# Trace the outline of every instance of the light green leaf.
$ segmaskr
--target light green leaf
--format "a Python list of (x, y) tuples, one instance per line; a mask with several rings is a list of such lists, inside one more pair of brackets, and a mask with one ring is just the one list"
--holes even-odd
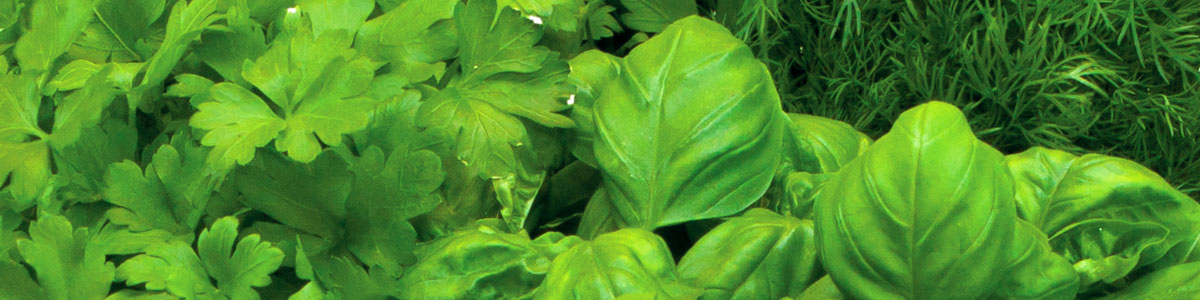
[(1200, 262), (1191, 262), (1170, 267), (1148, 274), (1133, 282), (1123, 289), (1100, 299), (1107, 300), (1146, 300), (1169, 299), (1189, 299), (1200, 293)]
[(872, 143), (871, 139), (844, 122), (817, 116), (789, 113), (790, 124), (789, 129), (789, 139), (793, 144), (784, 146), (790, 151), (784, 158), (791, 160), (794, 170), (818, 173), (831, 173), (835, 172), (859, 155)]
[(401, 279), (402, 287), (399, 299), (501, 299), (526, 297), (541, 284), (555, 257), (581, 241), (576, 237), (566, 237), (558, 233), (549, 233), (532, 241), (524, 232), (513, 234), (504, 232), (499, 220), (487, 219), (421, 246), (417, 253), (420, 260)]
[(454, 17), (458, 31), (460, 49), (459, 54), (465, 81), (479, 81), (496, 74), (508, 72), (529, 73), (540, 69), (546, 60), (554, 58), (555, 54), (545, 47), (534, 45), (542, 38), (542, 31), (531, 21), (522, 17), (515, 10), (502, 10), (497, 13), (495, 0), (470, 1), (465, 7), (456, 8)]
[(35, 0), (29, 10), (29, 30), (22, 34), (13, 51), (24, 74), (31, 75), (40, 74), (50, 71), (58, 57), (65, 53), (75, 39), (92, 19), (95, 0)]
[[(149, 88), (160, 84), (167, 78), (186, 52), (190, 43), (200, 38), (201, 33), (208, 29), (212, 28), (214, 23), (224, 18), (223, 14), (217, 14), (223, 0), (180, 0), (171, 8), (164, 39), (158, 50), (147, 61), (144, 77), (139, 84), (139, 92), (148, 92)], [(138, 97), (134, 96), (130, 100), (130, 107), (139, 107)]]
[(935, 101), (917, 106), (901, 114), (892, 129), (830, 179), (817, 195), (814, 218), (822, 261), (834, 282), (850, 297), (869, 299), (977, 299), (991, 294), (999, 283), (992, 278), (1005, 274), (1016, 220), (1011, 178), (1004, 167), (1002, 154), (976, 138), (961, 111), (949, 104)]
[(111, 68), (105, 68), (95, 74), (88, 79), (82, 89), (77, 90), (64, 98), (56, 108), (50, 143), (56, 149), (61, 149), (77, 141), (82, 131), (86, 128), (95, 126), (99, 123), (103, 112), (115, 98), (115, 90), (105, 81), (111, 72)]
[(205, 269), (211, 277), (215, 279), (221, 292), (232, 299), (257, 299), (257, 294), (252, 288), (267, 286), (271, 281), (270, 275), (281, 265), (284, 256), (283, 252), (266, 242), (261, 242), (259, 235), (250, 235), (242, 238), (234, 249), (234, 242), (237, 236), (238, 221), (231, 217), (225, 217), (217, 220), (211, 227), (200, 234), (197, 244), (197, 251)]
[[(1154, 172), (1129, 160), (1102, 155), (1090, 154), (1077, 157), (1060, 151), (1041, 148), (1034, 148), (1024, 152), (1008, 156), (1006, 162), (1017, 183), (1016, 187), (1017, 207), (1022, 216), (1054, 239), (1060, 238), (1071, 239), (1083, 238), (1084, 231), (1073, 230), (1069, 237), (1065, 234), (1070, 228), (1089, 223), (1108, 224), (1112, 221), (1131, 224), (1152, 223), (1166, 229), (1165, 240), (1148, 246), (1141, 251), (1137, 263), (1138, 267), (1150, 265), (1155, 269), (1184, 262), (1198, 237), (1195, 233), (1200, 231), (1200, 204), (1174, 188)], [(1107, 241), (1101, 247), (1123, 247), (1111, 243), (1121, 240), (1130, 241), (1142, 240), (1142, 230), (1135, 230), (1131, 236), (1110, 236), (1121, 231), (1105, 233)], [(1056, 251), (1062, 252), (1067, 250), (1055, 247)], [(1065, 244), (1051, 242), (1057, 246)]]
[(6, 189), (11, 192), (13, 203), (9, 203), (8, 208), (15, 211), (20, 211), (32, 206), (34, 199), (38, 197), (49, 183), (51, 174), (49, 152), (49, 147), (45, 139), (31, 142), (23, 143), (0, 142), (0, 178), (8, 178), (9, 184)]
[(375, 0), (299, 0), (297, 4), (297, 9), (307, 15), (312, 22), (313, 34), (318, 37), (327, 31), (344, 30), (352, 35), (361, 27), (375, 7)]
[(520, 120), (497, 109), (490, 105), (463, 98), (457, 88), (448, 88), (432, 96), (421, 105), (416, 120), (418, 126), (429, 128), (457, 137), (457, 146), (458, 158), (464, 162), (473, 173), (494, 176), (500, 176), (515, 169), (516, 157), (513, 148), (520, 145), (527, 136), (524, 126)]
[(787, 296), (797, 296), (825, 273), (818, 260), (812, 221), (779, 215), (764, 209), (752, 209), (742, 216), (725, 221), (700, 238), (680, 260), (678, 268), (679, 277), (685, 282), (705, 290), (702, 298), (723, 299), (777, 299)]
[(197, 128), (208, 130), (201, 141), (202, 145), (214, 147), (208, 155), (208, 161), (217, 169), (229, 169), (236, 164), (243, 165), (249, 163), (255, 154), (255, 149), (264, 146), (278, 135), (286, 127), (286, 123), (275, 114), (260, 98), (244, 88), (231, 83), (221, 83), (212, 87), (212, 101), (200, 104), (197, 112), (190, 120), (190, 125)]
[[(244, 237), (234, 246), (237, 235), (238, 221), (231, 217), (222, 217), (200, 234), (195, 251), (185, 242), (175, 241), (150, 248), (146, 253), (127, 260), (117, 269), (118, 279), (131, 286), (144, 283), (147, 290), (156, 291), (165, 290), (173, 295), (187, 299), (260, 299), (254, 288), (267, 286), (271, 281), (269, 275), (281, 265), (284, 256), (282, 251), (266, 242), (261, 242), (259, 235), (253, 234)], [(216, 287), (211, 283), (210, 277), (216, 282)]]
[[(144, 231), (154, 229), (159, 229), (174, 232), (186, 231), (186, 227), (182, 227), (172, 210), (173, 203), (168, 201), (166, 193), (158, 179), (152, 171), (143, 175), (142, 169), (136, 164), (130, 161), (112, 164), (105, 175), (105, 181), (106, 187), (103, 192), (106, 201), (129, 210), (133, 214), (137, 216), (140, 224), (131, 224), (127, 223), (120, 225), (131, 225), (131, 229), (135, 231)], [(141, 224), (152, 226), (148, 228), (140, 228)]]
[(698, 17), (691, 17), (672, 24), (667, 30), (634, 49), (622, 60), (620, 76), (610, 82), (596, 101), (594, 114), (596, 130), (595, 155), (604, 176), (604, 186), (618, 216), (629, 226), (650, 229), (688, 221), (727, 216), (741, 211), (759, 199), (767, 190), (779, 161), (784, 124), (776, 115), (781, 109), (778, 96), (765, 66), (755, 58), (748, 48), (717, 23)]
[(17, 240), (18, 247), (27, 264), (31, 265), (37, 274), (37, 278), (47, 299), (68, 300), (104, 299), (108, 294), (111, 283), (114, 277), (114, 265), (106, 261), (104, 253), (93, 243), (89, 243), (90, 237), (87, 228), (74, 228), (64, 216), (47, 215), (32, 223), (29, 230), (30, 239)]
[(532, 299), (611, 299), (624, 296), (640, 299), (694, 299), (699, 296), (700, 290), (680, 282), (675, 270), (675, 264), (670, 252), (663, 240), (649, 231), (632, 228), (599, 235), (593, 240), (580, 243), (555, 258), (543, 282)]
[(1076, 295), (1079, 290), (1079, 277), (1067, 259), (1052, 250), (1047, 237), (1031, 224), (1022, 220), (1018, 220), (1017, 228), (1014, 232), (1013, 249), (1009, 251), (1008, 274), (1000, 279), (1001, 284), (992, 298), (1032, 300), (1075, 299)]

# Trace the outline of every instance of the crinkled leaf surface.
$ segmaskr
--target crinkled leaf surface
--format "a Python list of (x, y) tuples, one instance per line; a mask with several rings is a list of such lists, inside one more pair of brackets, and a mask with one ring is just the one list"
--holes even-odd
[(1003, 155), (976, 138), (962, 113), (952, 105), (931, 101), (904, 112), (890, 131), (828, 181), (816, 198), (815, 223), (822, 261), (834, 282), (850, 297), (872, 299), (974, 299), (989, 295), (998, 284), (992, 277), (1004, 274), (1016, 220), (1011, 179), (1003, 165)]
[(486, 299), (527, 297), (536, 288), (541, 285), (555, 257), (580, 242), (578, 237), (565, 237), (559, 233), (550, 233), (532, 240), (523, 232), (514, 234), (502, 232), (503, 224), (490, 218), (421, 246), (417, 253), (420, 260), (402, 278), (402, 298), (445, 299)]
[(704, 288), (704, 299), (777, 299), (787, 296), (795, 297), (824, 274), (818, 258), (812, 221), (783, 216), (764, 209), (752, 209), (743, 215), (724, 222), (700, 238), (680, 260), (678, 268), (679, 277), (690, 285)]
[(748, 48), (717, 23), (698, 17), (689, 17), (674, 23), (663, 32), (635, 48), (621, 62), (620, 75), (603, 88), (594, 108), (596, 137), (594, 147), (596, 158), (604, 177), (604, 187), (618, 216), (630, 226), (648, 229), (694, 220), (726, 216), (741, 211), (765, 193), (780, 158), (783, 123), (774, 117), (780, 109), (779, 99), (764, 65), (756, 60)]
[(534, 295), (534, 299), (610, 299), (626, 296), (638, 299), (693, 299), (699, 296), (699, 290), (680, 281), (675, 269), (675, 263), (664, 241), (651, 232), (634, 227), (600, 235), (593, 240), (580, 243), (555, 258), (545, 280)]
[[(1200, 204), (1175, 189), (1159, 176), (1148, 169), (1129, 160), (1102, 155), (1090, 154), (1077, 157), (1061, 151), (1042, 148), (1034, 148), (1024, 152), (1008, 156), (1005, 161), (1016, 182), (1017, 207), (1022, 216), (1050, 236), (1056, 252), (1076, 254), (1067, 256), (1073, 259), (1091, 258), (1086, 261), (1073, 261), (1078, 271), (1094, 274), (1083, 284), (1088, 284), (1101, 279), (1109, 280), (1119, 277), (1121, 272), (1106, 274), (1113, 271), (1112, 267), (1133, 263), (1139, 268), (1145, 266), (1155, 269), (1187, 261), (1200, 237)], [(1157, 241), (1149, 232), (1166, 234), (1161, 241)], [(1116, 255), (1100, 261), (1091, 260)], [(1121, 228), (1104, 228), (1110, 225)]]

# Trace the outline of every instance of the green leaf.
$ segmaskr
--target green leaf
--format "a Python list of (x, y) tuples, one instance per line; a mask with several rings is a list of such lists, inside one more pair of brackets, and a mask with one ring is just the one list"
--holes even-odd
[(87, 24), (91, 21), (96, 0), (39, 0), (34, 2), (29, 10), (29, 30), (22, 34), (13, 51), (24, 74), (35, 75), (50, 71), (58, 57), (65, 53)]
[[(350, 38), (342, 31), (337, 31), (314, 38), (309, 30), (302, 29), (287, 40), (279, 41), (254, 63), (248, 64), (242, 75), (251, 82), (282, 110), (285, 117), (281, 118), (251, 92), (232, 84), (222, 83), (214, 87), (213, 96), (217, 103), (204, 103), (199, 106), (200, 112), (193, 116), (191, 126), (210, 130), (203, 141), (205, 145), (216, 147), (210, 156), (217, 160), (218, 167), (227, 168), (236, 163), (244, 165), (254, 156), (253, 150), (274, 139), (276, 148), (297, 161), (310, 163), (321, 152), (321, 143), (333, 146), (340, 146), (343, 135), (366, 127), (369, 113), (377, 103), (364, 95), (373, 75), (375, 66), (367, 59), (348, 49)], [(236, 111), (246, 111), (241, 116)]]
[(231, 299), (246, 299), (257, 298), (257, 294), (252, 288), (267, 286), (271, 281), (269, 275), (279, 267), (284, 257), (283, 252), (266, 242), (261, 242), (259, 236), (251, 235), (241, 238), (234, 250), (234, 241), (237, 236), (238, 221), (230, 216), (220, 219), (209, 228), (200, 234), (196, 248), (205, 269), (211, 277), (215, 279), (220, 290)]
[(1018, 220), (1017, 228), (1014, 232), (1013, 249), (1009, 251), (1009, 273), (1000, 280), (1001, 284), (993, 298), (1008, 299), (1040, 299), (1044, 300), (1059, 299), (1075, 299), (1076, 295), (1079, 290), (1079, 277), (1067, 259), (1052, 250), (1047, 237), (1031, 224), (1022, 220)]
[(353, 35), (365, 21), (374, 8), (375, 1), (371, 0), (299, 0), (297, 4), (297, 9), (307, 15), (312, 22), (313, 34), (318, 37), (327, 31), (343, 30)]
[(629, 12), (625, 13), (620, 16), (622, 22), (628, 27), (634, 30), (646, 32), (661, 32), (670, 24), (685, 17), (697, 14), (697, 6), (695, 0), (622, 0), (620, 1)]
[(539, 70), (546, 60), (554, 58), (554, 54), (547, 48), (534, 45), (542, 38), (542, 31), (531, 21), (520, 16), (518, 12), (511, 10), (500, 10), (497, 15), (496, 1), (492, 0), (470, 1), (465, 7), (456, 8), (454, 15), (459, 36), (459, 59), (462, 66), (464, 81), (482, 80), (493, 75), (506, 72), (529, 73)]
[[(1094, 234), (1074, 229), (1069, 236), (1065, 235), (1072, 228), (1089, 224), (1111, 224), (1115, 222), (1132, 224), (1151, 223), (1166, 229), (1165, 239), (1159, 243), (1154, 243), (1141, 250), (1137, 263), (1138, 267), (1156, 264), (1155, 269), (1183, 262), (1198, 237), (1193, 233), (1200, 232), (1200, 204), (1177, 190), (1152, 171), (1131, 161), (1109, 156), (1090, 154), (1077, 157), (1060, 151), (1041, 148), (1034, 148), (1024, 152), (1008, 156), (1006, 162), (1017, 183), (1016, 188), (1017, 206), (1022, 216), (1054, 239), (1058, 238), (1073, 239), (1082, 238), (1081, 234)], [(1108, 243), (1120, 240), (1145, 242), (1142, 230), (1119, 231), (1102, 233)], [(1131, 236), (1110, 236), (1124, 231)], [(1117, 245), (1107, 244), (1095, 246), (1112, 247)], [(1062, 252), (1067, 250), (1055, 247), (1056, 251)], [(1056, 246), (1067, 244), (1051, 242)], [(1142, 227), (1151, 225), (1136, 225)]]
[(13, 202), (8, 205), (9, 209), (20, 211), (32, 206), (35, 198), (39, 197), (50, 181), (51, 172), (48, 143), (44, 140), (22, 143), (0, 142), (0, 178), (8, 177), (9, 184), (5, 189), (11, 193)]
[(903, 112), (891, 130), (828, 181), (817, 196), (814, 217), (822, 261), (834, 282), (850, 297), (877, 299), (975, 299), (990, 295), (999, 283), (992, 278), (1006, 273), (1006, 254), (1011, 248), (1016, 219), (1011, 178), (1004, 167), (1002, 154), (976, 138), (962, 113), (952, 105), (934, 101)]
[(841, 300), (848, 299), (837, 287), (829, 276), (824, 276), (811, 285), (800, 295), (795, 298), (801, 300)]
[(1133, 223), (1115, 220), (1090, 220), (1071, 225), (1049, 239), (1051, 247), (1063, 255), (1067, 261), (1074, 263), (1074, 267), (1079, 276), (1081, 287), (1088, 288), (1095, 283), (1102, 282), (1110, 284), (1122, 279), (1140, 264), (1141, 253), (1146, 249), (1164, 242), (1169, 234), (1167, 228), (1152, 222)]
[(676, 274), (674, 261), (664, 241), (649, 231), (631, 228), (600, 235), (590, 241), (583, 242), (558, 255), (554, 260), (543, 282), (532, 299), (611, 299), (624, 296), (639, 299), (694, 299), (699, 296), (700, 291), (681, 282)]
[(678, 271), (680, 279), (690, 284), (705, 289), (702, 298), (725, 299), (777, 299), (787, 296), (797, 296), (806, 288), (822, 276), (824, 272), (818, 260), (812, 221), (783, 216), (764, 209), (752, 209), (742, 216), (731, 219), (714, 228), (698, 240), (679, 261)]
[(401, 274), (401, 265), (411, 265), (416, 259), (413, 253), (416, 243), (416, 231), (406, 220), (433, 210), (442, 200), (441, 195), (436, 192), (445, 176), (440, 159), (430, 150), (412, 150), (406, 147), (396, 149), (385, 161), (383, 151), (375, 146), (364, 151), (361, 158), (354, 163), (355, 186), (346, 203), (347, 220), (346, 224), (348, 235), (347, 246), (351, 252), (368, 266), (379, 266), (392, 274)]
[(221, 83), (212, 87), (212, 101), (200, 104), (199, 111), (191, 117), (190, 123), (192, 127), (208, 130), (201, 141), (202, 145), (214, 147), (208, 155), (208, 160), (216, 169), (229, 169), (236, 164), (243, 165), (249, 163), (255, 154), (255, 149), (264, 146), (278, 135), (286, 126), (285, 121), (277, 116), (260, 98), (244, 88), (231, 83)]
[[(189, 45), (200, 37), (201, 33), (208, 29), (214, 28), (213, 24), (225, 17), (217, 13), (224, 0), (185, 0), (176, 2), (170, 12), (163, 41), (156, 52), (147, 60), (145, 75), (139, 83), (139, 92), (148, 92), (151, 87), (158, 86), (168, 77), (187, 51)], [(139, 96), (131, 96), (129, 106), (136, 109), (140, 104)]]
[(832, 178), (834, 173), (813, 174), (805, 172), (797, 172), (788, 175), (785, 179), (784, 198), (777, 207), (778, 211), (789, 213), (792, 216), (811, 219), (813, 214), (813, 209), (818, 193), (829, 179)]
[(70, 299), (104, 299), (108, 294), (111, 283), (114, 277), (114, 267), (111, 262), (107, 262), (101, 248), (94, 243), (90, 243), (90, 237), (87, 228), (74, 228), (65, 217), (50, 215), (41, 218), (30, 225), (30, 239), (17, 240), (18, 247), (27, 264), (31, 265), (37, 274), (37, 278), (47, 299), (65, 300)]
[(56, 149), (63, 148), (75, 142), (84, 129), (95, 126), (99, 123), (104, 109), (108, 107), (115, 98), (115, 90), (106, 81), (111, 71), (111, 68), (105, 68), (95, 74), (88, 79), (82, 89), (76, 91), (67, 96), (56, 106), (54, 122), (50, 139), (50, 145)]
[(780, 160), (783, 122), (774, 116), (781, 110), (778, 98), (765, 66), (754, 58), (748, 48), (717, 23), (698, 17), (691, 17), (673, 24), (662, 33), (634, 49), (621, 61), (621, 75), (607, 85), (596, 102), (594, 114), (597, 135), (594, 147), (596, 158), (604, 176), (604, 184), (614, 208), (623, 222), (631, 226), (648, 229), (694, 220), (727, 216), (742, 211), (764, 194), (772, 179), (772, 172)]
[[(174, 232), (188, 231), (180, 224), (171, 208), (176, 204), (169, 201), (165, 191), (161, 183), (152, 171), (143, 175), (142, 169), (136, 164), (130, 161), (112, 164), (105, 175), (105, 182), (104, 197), (106, 201), (128, 210), (139, 219), (137, 223), (133, 224), (126, 223), (121, 225), (130, 225), (132, 230), (139, 231), (158, 229)], [(147, 229), (136, 225), (150, 225)]]
[(1110, 300), (1142, 300), (1165, 299), (1185, 299), (1197, 295), (1200, 291), (1200, 262), (1191, 262), (1170, 267), (1148, 274), (1133, 282), (1126, 288), (1099, 299)]
[[(46, 299), (39, 287), (30, 275), (25, 266), (15, 261), (10, 261), (5, 257), (0, 259), (0, 279), (4, 280), (4, 284), (0, 286), (0, 299), (7, 300), (29, 300)], [(2, 253), (7, 253), (7, 251), (3, 251)]]
[(98, 0), (95, 9), (96, 17), (120, 44), (124, 50), (140, 58), (141, 54), (138, 50), (138, 42), (143, 42), (149, 38), (152, 24), (156, 22), (164, 12), (167, 0)]
[[(144, 283), (147, 290), (165, 290), (176, 296), (188, 299), (260, 299), (254, 288), (267, 286), (271, 281), (269, 275), (279, 267), (284, 257), (283, 252), (260, 239), (258, 235), (245, 236), (234, 246), (237, 235), (238, 220), (224, 216), (200, 234), (195, 251), (187, 244), (177, 241), (152, 247), (146, 253), (127, 260), (117, 270), (119, 279), (132, 286)], [(211, 283), (210, 277), (216, 282), (216, 287)]]
[(290, 161), (278, 155), (263, 155), (255, 164), (238, 169), (235, 174), (237, 178), (233, 183), (243, 196), (242, 200), (248, 207), (262, 212), (285, 225), (327, 239), (336, 240), (344, 235), (342, 223), (346, 215), (346, 202), (352, 188), (352, 176), (343, 160), (331, 152), (326, 152), (311, 163), (305, 164)]
[(620, 58), (611, 55), (598, 50), (591, 50), (581, 53), (569, 61), (571, 71), (568, 81), (576, 90), (570, 99), (574, 100), (570, 113), (570, 117), (575, 123), (571, 152), (578, 158), (593, 167), (597, 166), (593, 148), (593, 142), (595, 135), (595, 128), (593, 118), (593, 109), (595, 100), (602, 92), (602, 87), (618, 75), (620, 70)]
[(804, 171), (816, 173), (831, 173), (835, 172), (866, 150), (871, 143), (871, 139), (844, 122), (817, 116), (789, 113), (790, 124), (789, 129), (789, 139), (792, 143), (784, 146), (790, 151), (784, 157), (791, 162), (796, 171)]
[(0, 141), (7, 142), (23, 142), (30, 136), (44, 138), (48, 135), (38, 127), (38, 112), (41, 105), (41, 99), (35, 82), (30, 77), (11, 75), (0, 76), (0, 85), (5, 86), (5, 89), (0, 90)]
[(437, 239), (421, 247), (416, 254), (420, 259), (401, 279), (402, 286), (400, 298), (445, 299), (486, 299), (526, 297), (541, 284), (555, 257), (581, 241), (576, 237), (566, 237), (559, 233), (549, 233), (532, 240), (523, 232), (512, 234), (503, 232), (501, 224), (487, 224), (498, 220), (491, 219), (481, 221), (449, 235)]
[(410, 0), (402, 3), (397, 7), (378, 17), (371, 19), (361, 27), (355, 40), (355, 48), (374, 60), (389, 62), (392, 74), (405, 78), (403, 85), (425, 81), (434, 76), (440, 77), (445, 70), (445, 60), (453, 57), (458, 50), (457, 33), (454, 23), (448, 20), (453, 16), (455, 8), (461, 2), (454, 0)]

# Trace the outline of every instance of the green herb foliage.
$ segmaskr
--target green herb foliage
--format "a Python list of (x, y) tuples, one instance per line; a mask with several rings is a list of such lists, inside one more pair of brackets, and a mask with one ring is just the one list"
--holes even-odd
[(752, 0), (748, 1), (707, 0), (713, 15), (749, 44), (772, 71), (785, 106), (791, 112), (813, 114), (842, 120), (874, 137), (886, 132), (902, 111), (934, 98), (961, 107), (980, 139), (1008, 153), (1039, 145), (1079, 154), (1094, 152), (1129, 158), (1146, 165), (1195, 198), (1200, 195), (1200, 138), (1195, 130), (1200, 123), (1200, 7), (1187, 0), (975, 1)]
[(553, 0), (0, 0), (0, 299), (1096, 299), (1168, 299), (1192, 297), (1200, 290), (1200, 204), (1188, 197), (1194, 140), (1197, 8), (1166, 1), (1083, 1), (1077, 6), (1044, 2), (908, 2)]

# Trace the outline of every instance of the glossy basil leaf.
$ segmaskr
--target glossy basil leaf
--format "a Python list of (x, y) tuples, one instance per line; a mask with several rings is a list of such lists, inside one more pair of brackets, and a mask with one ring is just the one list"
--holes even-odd
[(1079, 279), (1069, 261), (1062, 256), (1052, 251), (1047, 237), (1031, 224), (1019, 219), (1013, 240), (1014, 244), (1009, 253), (1008, 275), (1000, 280), (1001, 284), (992, 299), (1037, 299), (1041, 300), (1062, 299), (1074, 299), (1079, 289)]
[[(1161, 243), (1148, 246), (1141, 252), (1138, 267), (1154, 263), (1160, 267), (1183, 262), (1191, 252), (1190, 248), (1197, 238), (1196, 233), (1200, 231), (1200, 204), (1174, 188), (1154, 172), (1129, 160), (1102, 155), (1090, 154), (1076, 157), (1061, 151), (1042, 148), (1033, 148), (1024, 152), (1008, 156), (1005, 162), (1016, 181), (1017, 203), (1021, 216), (1038, 227), (1049, 236), (1060, 237), (1073, 226), (1083, 223), (1104, 220), (1120, 221), (1128, 223), (1154, 223), (1166, 229), (1167, 235)], [(1059, 253), (1066, 249), (1055, 248)]]
[(1085, 287), (1097, 282), (1112, 283), (1123, 278), (1139, 265), (1141, 254), (1145, 249), (1158, 245), (1165, 241), (1169, 233), (1165, 227), (1151, 222), (1132, 223), (1123, 221), (1122, 220), (1090, 220), (1070, 225), (1049, 240), (1050, 245), (1064, 255), (1070, 262), (1074, 262), (1075, 271), (1079, 274), (1081, 285)]
[(612, 299), (624, 296), (636, 299), (693, 299), (698, 296), (699, 290), (681, 283), (675, 271), (675, 263), (664, 241), (652, 232), (634, 228), (630, 228), (600, 235), (591, 241), (580, 243), (555, 258), (543, 284), (537, 289), (534, 299)]
[(976, 138), (962, 113), (952, 105), (941, 102), (929, 102), (902, 113), (892, 129), (831, 179), (817, 196), (815, 207), (815, 222), (822, 261), (834, 282), (850, 297), (866, 299), (977, 299), (989, 294), (999, 284), (993, 277), (1003, 274), (1016, 220), (1012, 196), (1012, 180), (1004, 167), (1002, 154)]
[(1170, 267), (1149, 274), (1133, 282), (1125, 289), (1099, 299), (1106, 300), (1146, 300), (1169, 299), (1193, 299), (1200, 294), (1200, 262), (1191, 262)]
[(680, 278), (685, 282), (704, 289), (703, 299), (778, 299), (785, 296), (797, 296), (808, 286), (825, 274), (818, 260), (812, 221), (783, 216), (765, 209), (752, 209), (743, 215), (724, 222), (700, 238), (681, 259), (677, 268)]
[(788, 152), (784, 160), (790, 160), (796, 171), (804, 171), (816, 173), (828, 173), (835, 172), (866, 150), (873, 140), (844, 122), (818, 116), (787, 113), (790, 120), (788, 139), (792, 142), (784, 146)]
[(621, 74), (604, 87), (594, 109), (596, 136), (594, 151), (604, 179), (604, 184), (617, 215), (629, 226), (649, 229), (694, 220), (727, 216), (741, 211), (761, 197), (769, 186), (781, 151), (783, 123), (775, 116), (781, 109), (778, 96), (765, 66), (755, 59), (749, 48), (717, 23), (698, 17), (688, 17), (669, 26), (665, 31), (635, 48), (621, 62)]
[(505, 224), (498, 220), (487, 219), (421, 246), (417, 251), (418, 263), (411, 267), (401, 279), (401, 299), (505, 299), (526, 297), (541, 284), (556, 256), (580, 242), (578, 237), (566, 237), (559, 233), (548, 233), (532, 241), (524, 232), (513, 234), (504, 232)]

